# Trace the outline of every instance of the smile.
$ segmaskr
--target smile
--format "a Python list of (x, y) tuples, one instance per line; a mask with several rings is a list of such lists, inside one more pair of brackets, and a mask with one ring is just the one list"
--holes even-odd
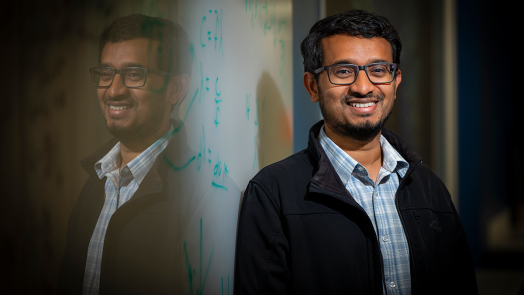
[(124, 110), (130, 108), (127, 106), (116, 106), (110, 105), (110, 109), (113, 110)]
[(368, 103), (349, 103), (350, 105), (351, 106), (359, 108), (363, 108), (372, 106), (376, 104), (376, 102), (370, 102)]

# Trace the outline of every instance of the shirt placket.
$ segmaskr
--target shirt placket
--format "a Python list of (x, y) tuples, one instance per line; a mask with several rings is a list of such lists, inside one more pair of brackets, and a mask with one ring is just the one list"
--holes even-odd
[(118, 190), (119, 192), (119, 197), (118, 208), (128, 201), (130, 197), (129, 190), (129, 185), (133, 178), (132, 174), (127, 166), (125, 166), (121, 171), (120, 175), (120, 179), (118, 184), (119, 186)]
[(106, 230), (107, 228), (107, 224), (109, 221), (116, 208), (116, 203), (118, 196), (118, 169), (108, 172), (105, 176), (110, 180), (113, 187), (111, 188), (106, 187), (106, 199), (101, 213), (105, 215), (101, 222), (104, 224), (97, 224), (98, 240), (95, 257), (95, 265), (94, 274), (91, 283), (92, 288), (88, 294), (97, 294), (100, 286), (100, 273), (103, 251)]
[(387, 184), (390, 179), (390, 173), (382, 167), (381, 169), (377, 183), (374, 189), (375, 214), (379, 228), (380, 235), (379, 240), (383, 255), (385, 283), (386, 287), (388, 290), (388, 294), (397, 294), (398, 285), (394, 277), (394, 272), (393, 245), (392, 246), (393, 238), (390, 226), (391, 226), (388, 222), (387, 210), (388, 200), (384, 199), (383, 189)]

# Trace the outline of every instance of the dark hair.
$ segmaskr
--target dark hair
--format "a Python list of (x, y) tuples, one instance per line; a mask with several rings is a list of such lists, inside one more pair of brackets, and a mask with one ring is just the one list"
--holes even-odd
[(99, 41), (99, 64), (101, 60), (101, 55), (105, 45), (108, 41), (114, 43), (141, 38), (159, 41), (158, 56), (158, 69), (175, 74), (180, 74), (185, 73), (190, 75), (191, 71), (192, 59), (189, 54), (190, 50), (188, 36), (182, 28), (170, 21), (165, 19), (138, 14), (133, 14), (128, 16), (117, 18), (112, 23), (101, 35)]
[(301, 52), (303, 57), (304, 71), (313, 73), (317, 69), (323, 66), (323, 54), (322, 39), (340, 34), (344, 35), (359, 36), (366, 38), (380, 37), (385, 39), (391, 44), (392, 50), (393, 62), (400, 64), (400, 58), (402, 46), (398, 33), (385, 17), (361, 10), (351, 10), (327, 17), (316, 22), (310, 30), (308, 36), (301, 42)]

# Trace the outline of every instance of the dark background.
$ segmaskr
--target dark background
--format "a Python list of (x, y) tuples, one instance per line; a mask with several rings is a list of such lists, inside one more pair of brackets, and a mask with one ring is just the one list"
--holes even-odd
[[(459, 124), (460, 194), (463, 205), (460, 213), (469, 237), (474, 259), (477, 265), (486, 267), (523, 269), (524, 261), (524, 197), (522, 168), (524, 163), (520, 131), (524, 104), (519, 90), (522, 72), (518, 60), (522, 53), (522, 46), (518, 45), (521, 33), (521, 17), (515, 7), (488, 1), (459, 1), (457, 5), (459, 90)], [(502, 213), (508, 211), (510, 228), (501, 230), (510, 230), (511, 236), (505, 246), (490, 247), (489, 227), (491, 221)]]

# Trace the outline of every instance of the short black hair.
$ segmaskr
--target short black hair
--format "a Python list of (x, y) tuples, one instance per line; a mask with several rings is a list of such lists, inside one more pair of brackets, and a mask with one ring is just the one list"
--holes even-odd
[(116, 43), (128, 40), (143, 38), (146, 39), (159, 41), (158, 56), (158, 68), (159, 70), (175, 74), (180, 74), (187, 73), (190, 77), (192, 62), (192, 58), (190, 54), (189, 40), (186, 32), (178, 25), (166, 19), (138, 14), (133, 14), (115, 19), (112, 23), (101, 35), (99, 41), (99, 64), (101, 60), (101, 54), (107, 42)]
[(315, 70), (323, 66), (323, 60), (324, 54), (322, 44), (322, 39), (336, 35), (349, 35), (367, 38), (380, 37), (385, 39), (391, 44), (392, 50), (393, 62), (399, 64), (402, 47), (401, 41), (398, 33), (395, 29), (385, 17), (361, 10), (352, 10), (336, 14), (325, 18), (316, 22), (310, 30), (308, 36), (301, 42), (301, 52), (303, 57), (304, 71), (313, 73)]

